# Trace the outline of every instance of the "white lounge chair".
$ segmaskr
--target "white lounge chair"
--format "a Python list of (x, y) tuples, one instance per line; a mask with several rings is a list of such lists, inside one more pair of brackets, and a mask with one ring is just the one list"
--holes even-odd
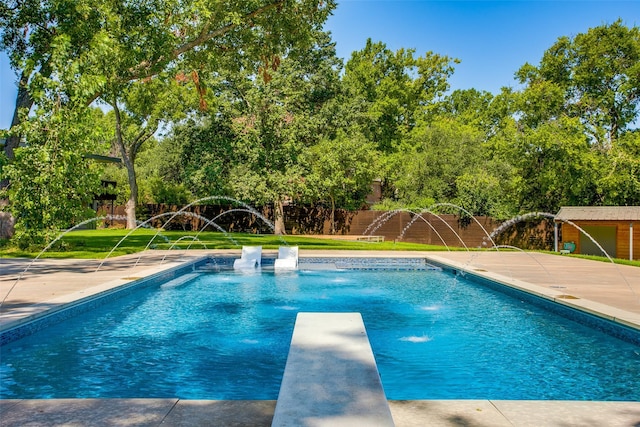
[(298, 246), (279, 246), (278, 258), (275, 260), (274, 269), (289, 269), (289, 270), (298, 268)]
[(234, 261), (234, 269), (250, 269), (261, 268), (262, 246), (243, 246), (242, 251), (241, 258)]

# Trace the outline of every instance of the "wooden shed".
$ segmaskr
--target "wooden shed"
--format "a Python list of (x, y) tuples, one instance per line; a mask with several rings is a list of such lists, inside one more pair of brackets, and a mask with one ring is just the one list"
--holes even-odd
[(574, 253), (604, 256), (602, 249), (612, 258), (631, 259), (640, 259), (640, 206), (618, 206), (616, 207), (562, 207), (555, 217), (556, 224), (561, 224), (561, 242), (562, 248), (573, 249)]

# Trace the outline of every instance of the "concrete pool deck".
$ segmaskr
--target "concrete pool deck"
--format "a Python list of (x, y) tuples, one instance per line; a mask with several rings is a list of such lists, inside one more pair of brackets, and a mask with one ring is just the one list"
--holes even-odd
[[(529, 290), (542, 296), (616, 319), (632, 327), (640, 328), (640, 268), (546, 254), (515, 252), (442, 252), (304, 251), (300, 252), (301, 263), (305, 257), (339, 256), (352, 257), (422, 257)], [(277, 401), (199, 401), (172, 399), (52, 399), (48, 400), (0, 400), (0, 426), (107, 426), (122, 425), (151, 426), (266, 426), (271, 425)], [(87, 294), (91, 289), (118, 286), (180, 262), (211, 254), (239, 256), (240, 250), (230, 251), (197, 251), (174, 253), (150, 251), (141, 255), (132, 255), (110, 259), (99, 272), (94, 272), (99, 262), (94, 260), (38, 260), (22, 275), (31, 260), (0, 259), (0, 298), (4, 298), (13, 287), (0, 310), (0, 327), (45, 310), (71, 302)], [(433, 400), (414, 401), (388, 401), (395, 426), (640, 426), (640, 402), (545, 401)], [(158, 266), (166, 254), (166, 263)]]

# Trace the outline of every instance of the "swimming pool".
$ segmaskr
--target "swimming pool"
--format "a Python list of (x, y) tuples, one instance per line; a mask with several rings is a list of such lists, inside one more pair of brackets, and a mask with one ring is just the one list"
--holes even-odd
[(36, 333), (3, 346), (0, 367), (1, 398), (178, 397), (185, 399), (276, 399), (297, 311), (361, 311), (388, 399), (515, 399), (640, 400), (640, 347), (550, 313), (514, 297), (442, 271), (370, 271), (336, 270), (249, 274), (226, 272), (196, 275), (188, 282), (169, 282), (139, 289), (117, 300)]

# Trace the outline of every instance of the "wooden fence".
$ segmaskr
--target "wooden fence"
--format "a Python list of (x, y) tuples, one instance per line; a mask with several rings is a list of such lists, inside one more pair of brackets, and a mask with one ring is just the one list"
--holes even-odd
[[(403, 211), (379, 211), (367, 210), (351, 211), (337, 210), (335, 216), (336, 234), (346, 236), (362, 236), (366, 235), (381, 236), (387, 241), (399, 241), (468, 248), (486, 247), (490, 248), (493, 244), (513, 246), (524, 249), (553, 249), (553, 222), (546, 220), (534, 220), (515, 224), (492, 239), (487, 236), (502, 223), (488, 217), (476, 217), (472, 218), (451, 214), (443, 214), (435, 215), (426, 213), (421, 215)], [(267, 222), (258, 215), (250, 213), (248, 209), (234, 205), (196, 205), (167, 223), (171, 216), (163, 216), (150, 222), (153, 227), (162, 227), (169, 230), (183, 230), (187, 231), (205, 229), (212, 231), (245, 232), (267, 234), (272, 232)], [(306, 235), (329, 235), (331, 229), (329, 208), (315, 206), (285, 206), (285, 226), (287, 234)], [(160, 205), (145, 205), (138, 209), (139, 219), (144, 220), (165, 213), (178, 212), (182, 206)], [(272, 208), (267, 206), (256, 210), (261, 215), (269, 221), (273, 220)], [(124, 207), (115, 207), (113, 213), (117, 215), (124, 215)], [(124, 227), (124, 221), (112, 221), (106, 225)], [(107, 208), (98, 214), (111, 214), (111, 209)]]

